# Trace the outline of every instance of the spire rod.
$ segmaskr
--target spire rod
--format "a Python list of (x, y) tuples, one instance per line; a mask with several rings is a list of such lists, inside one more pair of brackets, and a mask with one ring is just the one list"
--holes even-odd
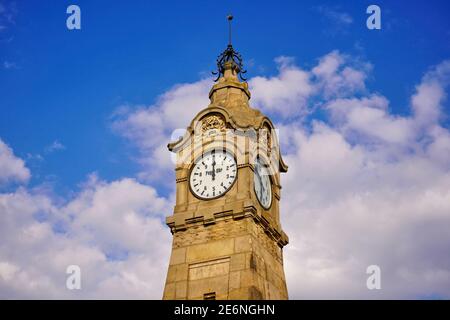
[(217, 67), (217, 71), (212, 72), (212, 74), (217, 76), (214, 81), (218, 81), (222, 75), (223, 77), (226, 69), (232, 69), (235, 74), (239, 75), (242, 81), (247, 81), (243, 76), (246, 72), (243, 67), (242, 57), (232, 46), (232, 27), (231, 22), (233, 17), (230, 13), (227, 17), (229, 28), (229, 42), (227, 47), (218, 57), (216, 61)]
[(233, 45), (232, 44), (232, 26), (231, 22), (233, 18), (233, 17), (230, 13), (227, 17), (227, 19), (229, 23), (229, 46)]

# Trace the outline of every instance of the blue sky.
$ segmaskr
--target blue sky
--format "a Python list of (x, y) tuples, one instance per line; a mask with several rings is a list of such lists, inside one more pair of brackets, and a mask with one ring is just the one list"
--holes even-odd
[[(69, 191), (94, 170), (106, 180), (133, 174), (138, 169), (131, 159), (133, 152), (110, 128), (110, 116), (119, 105), (126, 104), (136, 105), (153, 103), (156, 97), (178, 83), (193, 82), (205, 77), (214, 69), (215, 58), (226, 45), (228, 28), (224, 17), (230, 10), (235, 15), (233, 43), (242, 54), (250, 76), (276, 74), (274, 58), (281, 55), (292, 56), (300, 66), (308, 67), (316, 63), (317, 58), (335, 49), (363, 58), (375, 65), (367, 85), (373, 91), (382, 92), (389, 97), (394, 113), (407, 114), (405, 107), (417, 81), (429, 66), (437, 64), (450, 55), (450, 39), (447, 1), (380, 1), (376, 3), (382, 8), (382, 32), (368, 30), (365, 25), (367, 1), (321, 1), (287, 1), (275, 4), (269, 1), (166, 1), (162, 2), (134, 1), (132, 5), (124, 1), (77, 1), (82, 13), (82, 31), (70, 31), (65, 27), (66, 7), (74, 1), (54, 1), (15, 2), (16, 11), (13, 22), (0, 35), (0, 60), (14, 65), (0, 73), (0, 135), (23, 158), (39, 154), (44, 160), (29, 159), (29, 164), (35, 172), (31, 184), (39, 184), (45, 181), (54, 183), (60, 191)], [(347, 13), (353, 22), (345, 23), (327, 11)], [(44, 150), (56, 140), (66, 148), (50, 153)]]
[[(207, 106), (216, 56), (228, 45), (227, 13), (233, 12), (233, 45), (243, 56), (252, 97), (249, 103), (269, 116), (278, 127), (283, 156), (290, 170), (282, 176), (281, 222), (291, 241), (283, 251), (290, 298), (450, 298), (450, 130), (448, 93), (450, 86), (450, 5), (448, 1), (375, 1), (381, 9), (381, 30), (368, 30), (366, 25), (368, 1), (20, 1), (0, 0), (0, 298), (161, 298), (169, 258), (171, 235), (164, 221), (174, 205), (174, 173), (166, 146), (174, 129), (184, 128), (197, 112)], [(67, 265), (78, 265), (89, 275), (81, 292), (68, 291), (62, 282)], [(374, 263), (382, 269), (382, 290), (366, 290), (366, 268)], [(66, 29), (66, 9), (71, 3), (81, 7), (81, 30)]]

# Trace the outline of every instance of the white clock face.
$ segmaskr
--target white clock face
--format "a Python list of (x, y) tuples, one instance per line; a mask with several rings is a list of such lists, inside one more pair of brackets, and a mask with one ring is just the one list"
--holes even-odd
[(205, 199), (210, 199), (222, 196), (225, 193), (230, 189), (236, 179), (237, 173), (237, 166), (234, 157), (229, 153), (223, 150), (213, 150), (202, 155), (202, 157), (198, 159), (191, 170), (190, 181), (190, 187), (192, 191), (197, 197)]
[(267, 209), (271, 206), (272, 196), (271, 180), (270, 179), (268, 169), (264, 165), (258, 158), (255, 163), (254, 180), (254, 188), (257, 198), (262, 206)]

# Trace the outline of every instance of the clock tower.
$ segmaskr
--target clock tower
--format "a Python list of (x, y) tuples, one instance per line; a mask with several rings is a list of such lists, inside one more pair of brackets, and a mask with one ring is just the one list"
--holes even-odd
[(217, 78), (209, 93), (210, 104), (193, 118), (184, 135), (168, 145), (169, 150), (174, 153), (176, 178), (176, 201), (173, 214), (165, 220), (173, 235), (172, 249), (164, 291), (163, 299), (288, 299), (283, 263), (283, 248), (288, 242), (288, 238), (281, 228), (279, 213), (279, 206), (281, 186), (280, 173), (288, 170), (281, 157), (276, 131), (270, 119), (249, 105), (250, 93), (245, 79), (241, 55), (233, 49), (230, 41), (226, 49), (217, 59)]

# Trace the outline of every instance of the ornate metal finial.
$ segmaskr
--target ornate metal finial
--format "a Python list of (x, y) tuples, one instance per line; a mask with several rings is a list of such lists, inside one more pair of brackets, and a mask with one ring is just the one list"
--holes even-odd
[(218, 81), (220, 77), (224, 75), (226, 64), (227, 64), (229, 68), (231, 64), (231, 66), (239, 76), (242, 81), (248, 80), (241, 75), (247, 72), (243, 67), (242, 56), (236, 51), (234, 49), (232, 45), (231, 30), (231, 22), (233, 18), (231, 14), (226, 17), (229, 23), (229, 42), (227, 47), (218, 57), (216, 62), (218, 71), (212, 72), (213, 75), (217, 75), (217, 78), (213, 81)]

